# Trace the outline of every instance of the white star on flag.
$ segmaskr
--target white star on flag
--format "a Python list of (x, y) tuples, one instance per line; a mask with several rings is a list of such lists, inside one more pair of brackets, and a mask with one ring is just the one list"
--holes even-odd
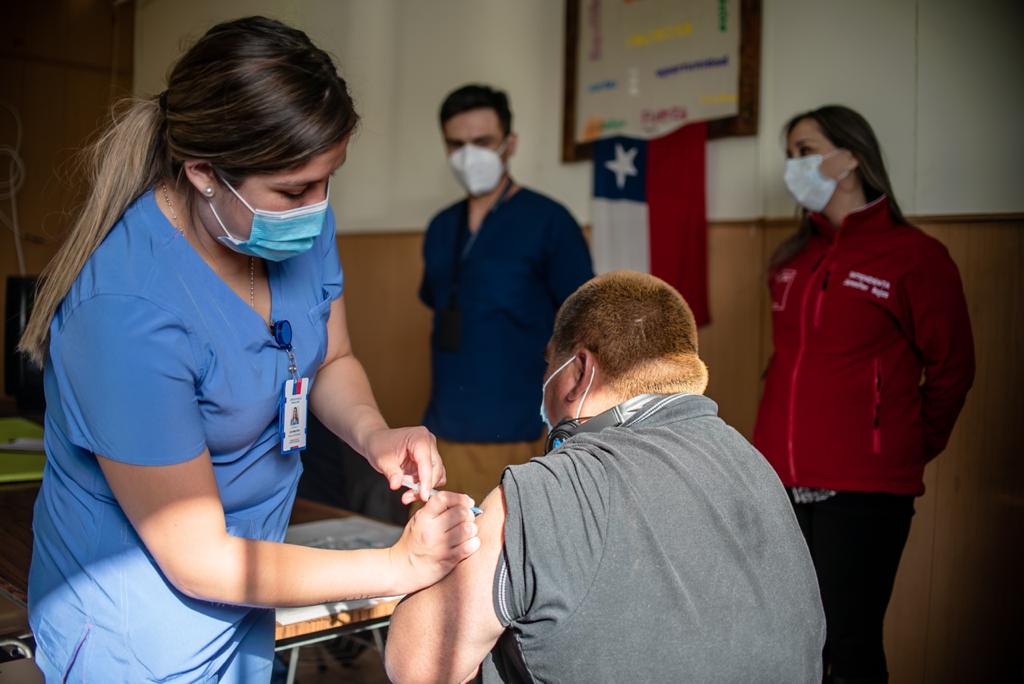
[(638, 172), (635, 166), (634, 161), (638, 151), (638, 147), (634, 147), (626, 151), (620, 143), (616, 143), (615, 148), (615, 160), (605, 162), (605, 167), (616, 175), (616, 186), (621, 190), (625, 185), (627, 177), (637, 176)]

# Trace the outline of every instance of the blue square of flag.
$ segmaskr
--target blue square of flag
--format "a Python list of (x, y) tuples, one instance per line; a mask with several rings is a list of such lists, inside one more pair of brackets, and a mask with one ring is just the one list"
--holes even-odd
[(647, 141), (620, 136), (594, 141), (593, 149), (594, 198), (621, 199), (646, 202)]

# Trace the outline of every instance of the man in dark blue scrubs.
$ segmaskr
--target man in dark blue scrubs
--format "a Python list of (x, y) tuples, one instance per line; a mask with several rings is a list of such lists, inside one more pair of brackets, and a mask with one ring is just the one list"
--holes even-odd
[(579, 226), (566, 208), (552, 199), (515, 183), (508, 173), (508, 159), (514, 154), (517, 139), (511, 128), (511, 115), (506, 94), (482, 85), (466, 85), (449, 94), (440, 108), (440, 122), (451, 168), (468, 196), (438, 213), (429, 223), (424, 244), (424, 276), (419, 297), (435, 312), (432, 339), (432, 389), (424, 423), (437, 437), (439, 451), (445, 463), (449, 488), (480, 499), (496, 485), (504, 467), (542, 454), (539, 386), (546, 367), (543, 355), (558, 307), (577, 287), (593, 276), (590, 254)]

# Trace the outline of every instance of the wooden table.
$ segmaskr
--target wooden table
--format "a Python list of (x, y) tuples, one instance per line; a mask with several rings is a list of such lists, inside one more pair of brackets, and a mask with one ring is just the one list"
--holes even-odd
[[(28, 576), (32, 547), (32, 512), (39, 487), (37, 483), (0, 485), (0, 515), (3, 523), (0, 527), (0, 636), (26, 636), (29, 630), (26, 611)], [(277, 651), (287, 650), (291, 652), (290, 672), (293, 678), (299, 648), (317, 642), (363, 631), (372, 630), (378, 646), (382, 651), (383, 643), (378, 630), (386, 625), (398, 601), (392, 600), (359, 609), (288, 625), (277, 624), (275, 635)], [(301, 499), (296, 499), (290, 522), (294, 524), (353, 515), (345, 510)]]
[(27, 584), (32, 545), (32, 509), (38, 490), (38, 483), (0, 485), (0, 584), (0, 638), (11, 638), (23, 641), (30, 637), (27, 609)]
[(33, 507), (39, 488), (39, 482), (0, 485), (0, 567), (0, 594), (24, 606), (27, 604), (28, 575), (32, 549), (32, 523)]

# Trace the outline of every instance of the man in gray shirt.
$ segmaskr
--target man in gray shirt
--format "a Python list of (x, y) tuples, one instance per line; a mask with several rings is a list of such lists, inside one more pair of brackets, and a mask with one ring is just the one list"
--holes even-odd
[(439, 583), (407, 598), (393, 614), (386, 655), (387, 673), (397, 682), (495, 681), (558, 682), (820, 682), (824, 618), (812, 563), (786, 495), (772, 468), (750, 444), (717, 416), (717, 404), (703, 396), (708, 374), (697, 353), (696, 326), (688, 306), (673, 288), (650, 275), (615, 271), (583, 284), (560, 308), (550, 344), (541, 415), (559, 420), (549, 436), (550, 454), (504, 470), (500, 485), (481, 503), (484, 513), (476, 520), (482, 547)]

